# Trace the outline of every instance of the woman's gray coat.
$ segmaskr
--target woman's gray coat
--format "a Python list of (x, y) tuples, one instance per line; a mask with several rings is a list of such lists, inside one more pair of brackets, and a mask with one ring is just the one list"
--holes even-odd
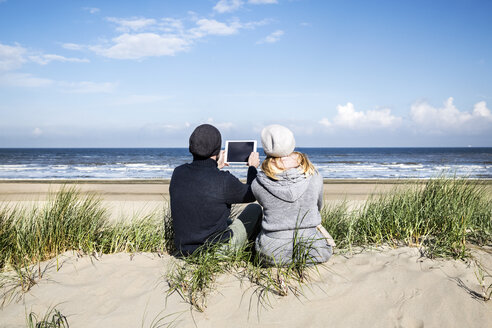
[(263, 208), (264, 216), (262, 222), (262, 229), (256, 240), (256, 249), (268, 263), (284, 265), (292, 263), (294, 258), (310, 263), (323, 262), (327, 261), (332, 254), (332, 248), (327, 244), (326, 240), (316, 227), (321, 223), (321, 217), (319, 211), (322, 207), (323, 199), (323, 178), (317, 173), (307, 177), (297, 168), (291, 168), (277, 175), (278, 180), (269, 179), (263, 172), (258, 173), (257, 177), (252, 184), (252, 190), (258, 202)]

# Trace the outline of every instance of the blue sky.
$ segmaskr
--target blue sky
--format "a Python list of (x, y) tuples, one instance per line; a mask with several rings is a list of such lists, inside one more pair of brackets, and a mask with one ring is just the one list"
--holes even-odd
[(166, 147), (185, 146), (194, 127), (207, 122), (217, 126), (225, 139), (243, 138), (258, 139), (263, 126), (274, 123), (284, 124), (294, 130), (298, 146), (357, 147), (411, 146), (492, 146), (492, 1), (457, 0), (437, 1), (240, 0), (70, 1), (0, 0), (0, 147)]

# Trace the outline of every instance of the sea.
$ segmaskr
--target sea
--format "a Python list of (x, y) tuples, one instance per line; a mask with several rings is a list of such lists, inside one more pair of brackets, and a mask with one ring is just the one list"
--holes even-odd
[[(184, 163), (191, 162), (192, 158), (187, 148), (4, 148), (0, 150), (0, 179), (35, 179), (44, 180), (51, 179), (167, 179), (171, 178), (174, 168)], [(482, 179), (492, 179), (492, 147), (476, 148), (469, 147), (465, 148), (297, 148), (296, 150), (307, 154), (322, 176), (328, 179), (360, 179), (431, 178), (439, 176), (453, 176)], [(231, 166), (224, 168), (239, 178), (245, 178), (247, 171), (246, 166)], [(260, 160), (265, 158), (260, 147)]]

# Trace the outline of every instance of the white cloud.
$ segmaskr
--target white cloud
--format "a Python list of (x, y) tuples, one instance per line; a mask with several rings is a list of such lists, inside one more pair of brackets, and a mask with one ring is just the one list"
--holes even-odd
[(114, 23), (119, 26), (115, 30), (123, 32), (135, 31), (139, 31), (156, 24), (156, 20), (151, 18), (133, 18), (127, 19), (111, 17), (106, 17), (107, 20)]
[(91, 14), (95, 14), (100, 12), (100, 9), (99, 8), (91, 7), (84, 7), (83, 10), (87, 11)]
[[(217, 20), (203, 18), (194, 20), (195, 26), (188, 29), (184, 27), (182, 20), (173, 18), (163, 18), (158, 21), (153, 19), (140, 18), (132, 21), (115, 18), (111, 18), (111, 21), (118, 22), (120, 25), (117, 30), (122, 26), (131, 31), (123, 33), (104, 44), (89, 46), (80, 45), (72, 43), (67, 43), (62, 46), (68, 49), (78, 50), (86, 48), (102, 56), (117, 59), (139, 59), (147, 57), (172, 56), (180, 52), (187, 51), (197, 40), (210, 35), (221, 36), (226, 36), (236, 34), (242, 29), (252, 29), (263, 25), (268, 24), (269, 20), (253, 21), (242, 23), (237, 19), (233, 19), (228, 22), (221, 22)], [(143, 30), (139, 33), (133, 32), (136, 30)]]
[(183, 23), (181, 19), (169, 18), (162, 18), (160, 22), (156, 25), (158, 25), (158, 29), (164, 32), (168, 33), (172, 33), (183, 34), (184, 30), (184, 26)]
[(32, 131), (32, 135), (36, 137), (38, 137), (43, 134), (43, 132), (40, 128), (36, 128)]
[(28, 56), (29, 59), (33, 62), (35, 62), (41, 65), (45, 65), (53, 61), (65, 62), (86, 63), (90, 62), (88, 59), (74, 58), (65, 57), (60, 55), (48, 54), (44, 54), (42, 55), (38, 55)]
[(5, 45), (0, 43), (0, 71), (7, 71), (16, 69), (22, 66), (25, 61), (24, 56), (26, 52), (26, 49), (18, 45), (13, 46)]
[(473, 135), (478, 135), (484, 132), (492, 131), (492, 111), (488, 109), (485, 101), (477, 102), (471, 111), (461, 111), (453, 104), (453, 98), (449, 98), (444, 103), (442, 107), (435, 107), (425, 102), (419, 102), (412, 105), (408, 117), (404, 119), (392, 114), (390, 109), (386, 109), (362, 111), (356, 111), (353, 104), (349, 102), (345, 105), (337, 105), (337, 114), (332, 118), (325, 117), (318, 121), (320, 125), (332, 131), (341, 131), (340, 129), (354, 130), (359, 131), (365, 130), (386, 129), (393, 130), (397, 127), (401, 133), (408, 133), (413, 132), (423, 136), (428, 135), (437, 134), (450, 136)]
[(0, 76), (0, 85), (6, 86), (23, 87), (44, 87), (53, 85), (55, 81), (49, 79), (39, 78), (27, 73), (8, 73)]
[(254, 29), (259, 26), (263, 26), (268, 24), (273, 20), (269, 19), (262, 19), (264, 20), (257, 21), (253, 21), (244, 23), (240, 23), (240, 27), (246, 29)]
[[(93, 45), (87, 45), (72, 43), (66, 43), (62, 45), (65, 49), (74, 50), (90, 50), (101, 56), (117, 59), (141, 59), (147, 57), (171, 56), (189, 50), (198, 40), (207, 36), (227, 36), (237, 34), (243, 29), (253, 29), (267, 24), (272, 20), (266, 19), (258, 21), (241, 22), (238, 18), (233, 18), (225, 22), (209, 18), (200, 18), (195, 12), (188, 12), (188, 17), (184, 19), (165, 17), (158, 19), (142, 17), (123, 18), (113, 17), (106, 17), (106, 21), (116, 24), (115, 32), (121, 32), (112, 39)], [(216, 5), (219, 11), (243, 5), (244, 1), (230, 1), (219, 1)], [(266, 42), (275, 42), (285, 32), (277, 31), (266, 38)], [(184, 22), (192, 22), (193, 26), (185, 26)], [(32, 57), (39, 62), (43, 62), (43, 58)], [(84, 61), (75, 59), (70, 61)]]
[(41, 65), (45, 65), (53, 61), (66, 62), (77, 62), (75, 63), (89, 62), (89, 59), (71, 58), (53, 54), (30, 54), (28, 50), (19, 45), (13, 46), (4, 45), (0, 43), (0, 71), (7, 71), (0, 75), (0, 86), (36, 88), (54, 86), (68, 92), (81, 93), (110, 92), (115, 88), (115, 84), (107, 82), (99, 83), (85, 81), (79, 82), (73, 82), (57, 81), (49, 79), (37, 77), (29, 73), (9, 72), (20, 68), (25, 62), (33, 62)]
[(318, 122), (321, 124), (327, 127), (331, 127), (332, 125), (332, 124), (327, 118), (323, 118)]
[(212, 117), (210, 117), (204, 122), (201, 123), (206, 123), (210, 124), (214, 126), (218, 129), (228, 130), (234, 127), (234, 123), (230, 122), (220, 122), (216, 123)]
[(208, 35), (223, 35), (221, 36), (236, 34), (241, 26), (240, 22), (233, 22), (229, 25), (212, 19), (201, 19), (196, 22), (198, 27), (190, 30), (191, 34), (195, 37), (199, 38)]
[(215, 6), (213, 8), (216, 12), (221, 13), (227, 13), (235, 11), (239, 9), (243, 5), (243, 1), (239, 0), (219, 0)]
[(86, 59), (65, 57), (60, 55), (52, 54), (39, 54), (31, 53), (25, 48), (19, 45), (11, 46), (5, 45), (0, 43), (0, 71), (7, 71), (19, 69), (24, 63), (29, 62), (34, 62), (41, 65), (45, 65), (53, 61), (66, 62), (86, 63), (90, 61)]
[(492, 118), (491, 112), (486, 106), (486, 102), (484, 101), (482, 101), (474, 105), (474, 107), (472, 115), (476, 117), (482, 117), (488, 120), (491, 120)]
[[(215, 12), (222, 13), (228, 13), (233, 12), (239, 9), (243, 6), (245, 2), (242, 0), (219, 0), (213, 8)], [(279, 2), (276, 0), (247, 0), (247, 4), (257, 5), (268, 4), (276, 4)]]
[(352, 103), (349, 102), (345, 105), (337, 105), (337, 114), (333, 119), (333, 124), (327, 118), (323, 118), (318, 122), (321, 124), (328, 127), (340, 127), (352, 129), (363, 129), (386, 128), (393, 128), (399, 126), (403, 120), (399, 117), (393, 116), (390, 109), (370, 110), (366, 112), (362, 111), (356, 111)]
[(248, 0), (248, 4), (255, 4), (253, 5), (260, 4), (276, 4), (279, 2), (276, 0)]
[(421, 130), (433, 133), (439, 133), (452, 131), (455, 132), (478, 132), (484, 129), (490, 128), (492, 121), (492, 115), (490, 110), (486, 107), (486, 103), (483, 101), (475, 104), (472, 112), (461, 111), (457, 109), (453, 102), (455, 100), (450, 96), (441, 108), (436, 108), (425, 102), (416, 103), (411, 106), (410, 116), (417, 130)]
[(280, 30), (277, 30), (272, 33), (264, 38), (258, 41), (257, 44), (270, 43), (274, 43), (278, 41), (279, 41), (281, 36), (284, 35), (284, 31)]
[(188, 41), (182, 38), (170, 35), (161, 35), (153, 33), (147, 33), (131, 34), (125, 33), (113, 39), (114, 45), (109, 47), (97, 46), (90, 47), (91, 50), (103, 56), (118, 59), (136, 59), (153, 56), (166, 56), (174, 55), (178, 52), (187, 50), (189, 43)]
[(106, 82), (100, 82), (84, 81), (79, 82), (58, 82), (59, 86), (66, 92), (71, 93), (84, 93), (82, 94), (91, 93), (109, 93), (113, 92), (116, 87), (116, 83)]
[(65, 43), (61, 46), (64, 48), (70, 50), (81, 50), (85, 47), (83, 46), (78, 44), (72, 43)]

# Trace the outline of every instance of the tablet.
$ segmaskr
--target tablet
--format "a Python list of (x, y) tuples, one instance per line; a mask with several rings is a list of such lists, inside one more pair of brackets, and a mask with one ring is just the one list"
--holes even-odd
[(257, 144), (256, 140), (228, 140), (225, 144), (225, 162), (229, 164), (246, 164), (251, 153), (252, 152), (256, 152)]

